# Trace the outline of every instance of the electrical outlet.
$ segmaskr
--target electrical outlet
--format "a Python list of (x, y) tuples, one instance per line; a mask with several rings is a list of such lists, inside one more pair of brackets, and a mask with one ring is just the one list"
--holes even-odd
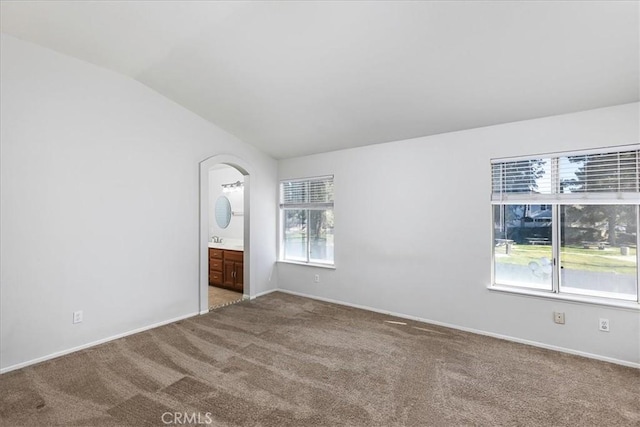
[(81, 323), (83, 320), (83, 311), (77, 311), (73, 312), (73, 324)]
[(554, 322), (557, 324), (565, 324), (565, 316), (564, 312), (554, 312)]
[(599, 320), (599, 329), (600, 331), (609, 332), (610, 330), (610, 326), (609, 319), (605, 319), (601, 318)]
[(314, 278), (314, 282), (317, 283), (321, 282), (320, 281), (320, 277), (319, 274), (315, 274)]

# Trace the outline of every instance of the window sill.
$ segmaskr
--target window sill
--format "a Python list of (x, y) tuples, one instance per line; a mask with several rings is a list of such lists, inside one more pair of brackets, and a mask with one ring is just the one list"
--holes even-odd
[(573, 303), (599, 305), (608, 307), (624, 309), (636, 311), (640, 311), (640, 304), (634, 301), (612, 300), (603, 298), (566, 294), (559, 294), (555, 293), (538, 291), (527, 289), (519, 289), (506, 286), (496, 285), (492, 285), (487, 288), (489, 291), (506, 293), (551, 300), (559, 300)]
[(311, 263), (301, 262), (286, 260), (278, 260), (277, 263), (288, 264), (306, 266), (313, 267), (336, 270), (336, 268), (334, 264), (327, 264)]

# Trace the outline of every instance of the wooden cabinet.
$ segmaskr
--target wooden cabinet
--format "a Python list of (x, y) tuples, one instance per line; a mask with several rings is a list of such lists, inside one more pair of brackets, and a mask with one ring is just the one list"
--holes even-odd
[(243, 251), (224, 250), (209, 248), (209, 281), (210, 285), (221, 287), (240, 292), (243, 292)]
[(223, 282), (225, 287), (239, 292), (243, 292), (243, 252), (239, 251), (235, 251), (225, 250), (223, 258)]
[(223, 251), (218, 249), (209, 248), (209, 284), (215, 286), (223, 286)]

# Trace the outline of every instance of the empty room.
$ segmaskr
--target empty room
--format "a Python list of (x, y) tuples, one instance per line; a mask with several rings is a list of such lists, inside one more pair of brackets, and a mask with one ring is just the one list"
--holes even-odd
[(0, 426), (498, 426), (638, 426), (640, 420), (640, 1), (10, 1), (0, 0)]

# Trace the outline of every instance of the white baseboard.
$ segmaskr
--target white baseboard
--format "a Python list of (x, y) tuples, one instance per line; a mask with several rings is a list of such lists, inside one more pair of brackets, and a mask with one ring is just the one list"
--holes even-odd
[(0, 369), (0, 374), (2, 374), (42, 362), (75, 352), (124, 337), (172, 323), (191, 317), (198, 315), (198, 312), (193, 312), (188, 314), (163, 321), (125, 332), (85, 344), (65, 350), (53, 353), (24, 362), (19, 363), (5, 368)]
[[(456, 325), (432, 320), (410, 315), (383, 310), (371, 307), (313, 295), (282, 289), (272, 289), (250, 296), (251, 300), (277, 291), (307, 298), (370, 311), (425, 323), (432, 324), (477, 334), (547, 349), (580, 356), (603, 361), (634, 368), (640, 369), (640, 364), (590, 353), (523, 339)], [(0, 374), (2, 374), (78, 351), (114, 340), (158, 327), (191, 317), (208, 313), (208, 311), (195, 312), (149, 325), (65, 350), (54, 353), (0, 369)]]
[(259, 297), (278, 291), (280, 291), (280, 289), (271, 289), (254, 295), (249, 298), (252, 300)]
[(505, 340), (547, 349), (575, 355), (639, 369), (640, 369), (640, 363), (636, 363), (571, 349), (543, 343), (495, 333), (480, 330), (456, 325), (432, 320), (410, 315), (378, 309), (371, 307), (317, 296), (284, 289), (275, 289), (281, 292), (317, 300), (356, 308), (416, 321), (450, 328), (463, 331)]

